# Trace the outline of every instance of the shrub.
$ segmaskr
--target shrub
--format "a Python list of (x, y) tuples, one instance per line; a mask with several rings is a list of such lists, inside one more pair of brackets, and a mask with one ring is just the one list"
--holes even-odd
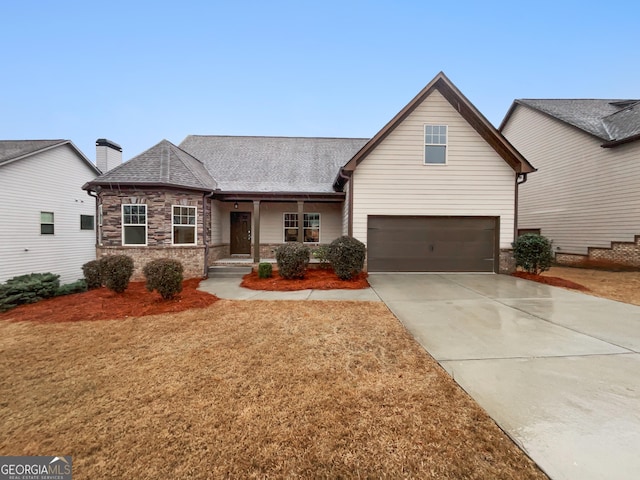
[(93, 260), (84, 264), (82, 268), (84, 279), (89, 290), (99, 288), (102, 286), (101, 264), (99, 260)]
[(68, 284), (60, 286), (56, 293), (56, 296), (60, 296), (84, 292), (88, 290), (87, 283), (84, 279), (80, 279), (75, 282)]
[(268, 263), (264, 262), (266, 263), (260, 263), (258, 266), (258, 277), (261, 278), (271, 278), (272, 276), (272, 263)]
[(312, 251), (312, 256), (320, 262), (320, 268), (329, 268), (329, 257), (328, 259), (329, 251), (329, 245), (324, 245), (320, 245)]
[(32, 273), (11, 278), (0, 286), (0, 312), (6, 311), (19, 305), (33, 303), (45, 298), (49, 298), (55, 296), (60, 286), (59, 280), (59, 276), (51, 273)]
[(104, 257), (100, 260), (100, 268), (102, 281), (107, 288), (117, 293), (121, 293), (125, 291), (127, 287), (134, 270), (134, 264), (131, 257), (124, 255), (112, 255)]
[(329, 251), (328, 258), (337, 276), (343, 280), (349, 280), (361, 273), (364, 267), (366, 248), (364, 244), (355, 238), (347, 236), (343, 236), (334, 240), (329, 246)]
[(161, 296), (165, 300), (170, 299), (182, 291), (183, 273), (183, 266), (179, 261), (167, 258), (160, 258), (147, 263), (143, 269), (143, 272), (146, 278), (146, 289), (151, 292), (155, 289)]
[(278, 247), (275, 252), (280, 276), (287, 279), (300, 278), (304, 277), (309, 262), (310, 248), (299, 242), (289, 242)]
[(512, 244), (514, 257), (516, 261), (516, 266), (521, 268), (527, 272), (537, 275), (549, 269), (553, 260), (552, 246), (552, 242), (544, 236), (537, 234), (524, 234), (516, 239)]

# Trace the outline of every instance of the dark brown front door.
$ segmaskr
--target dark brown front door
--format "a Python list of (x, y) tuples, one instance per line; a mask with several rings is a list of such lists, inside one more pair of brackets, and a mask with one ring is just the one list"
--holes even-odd
[(375, 272), (497, 272), (497, 246), (498, 222), (496, 217), (438, 217), (416, 216), (368, 216), (368, 271)]
[(247, 212), (231, 212), (230, 231), (230, 254), (251, 254), (251, 213)]

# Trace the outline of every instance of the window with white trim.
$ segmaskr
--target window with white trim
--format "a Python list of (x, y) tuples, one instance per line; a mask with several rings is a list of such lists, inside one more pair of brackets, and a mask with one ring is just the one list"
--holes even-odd
[(40, 212), (40, 217), (41, 235), (54, 235), (54, 212)]
[(147, 209), (145, 204), (122, 204), (122, 211), (123, 245), (147, 245)]
[(102, 246), (102, 236), (103, 216), (103, 206), (102, 204), (98, 206), (98, 244)]
[(172, 237), (174, 245), (196, 245), (196, 207), (174, 206), (172, 208)]
[[(303, 243), (320, 243), (320, 213), (303, 213)], [(284, 213), (284, 242), (298, 241), (298, 213)]]
[(446, 164), (447, 154), (447, 131), (448, 127), (445, 125), (424, 125), (425, 140), (424, 163), (428, 164), (442, 165)]

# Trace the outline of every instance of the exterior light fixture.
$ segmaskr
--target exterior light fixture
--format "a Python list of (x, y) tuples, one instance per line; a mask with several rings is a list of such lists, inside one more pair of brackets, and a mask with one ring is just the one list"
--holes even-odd
[(234, 205), (234, 209), (238, 209), (238, 202), (235, 202)]

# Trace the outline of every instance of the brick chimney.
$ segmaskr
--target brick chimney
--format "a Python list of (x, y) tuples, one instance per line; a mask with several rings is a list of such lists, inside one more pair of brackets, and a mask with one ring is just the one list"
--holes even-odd
[(121, 146), (107, 139), (102, 138), (96, 140), (96, 165), (101, 172), (104, 173), (122, 164), (122, 150)]

